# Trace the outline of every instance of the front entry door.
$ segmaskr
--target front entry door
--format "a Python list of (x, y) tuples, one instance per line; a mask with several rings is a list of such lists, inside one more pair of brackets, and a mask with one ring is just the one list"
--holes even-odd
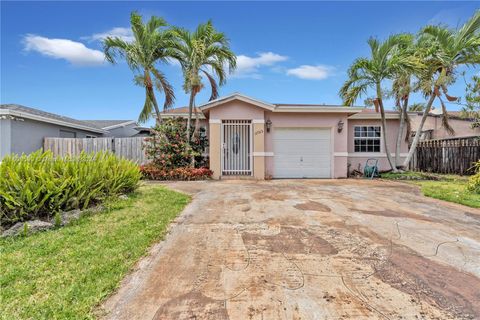
[(222, 123), (222, 175), (252, 175), (252, 153), (251, 128), (251, 120), (224, 120)]

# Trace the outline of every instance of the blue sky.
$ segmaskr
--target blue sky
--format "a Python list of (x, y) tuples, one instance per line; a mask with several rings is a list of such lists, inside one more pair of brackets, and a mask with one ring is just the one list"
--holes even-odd
[[(228, 2), (7, 2), (1, 1), (1, 103), (17, 103), (81, 119), (136, 119), (144, 102), (144, 90), (133, 85), (131, 72), (124, 62), (113, 66), (102, 62), (101, 39), (106, 34), (117, 34), (128, 37), (129, 13), (135, 9), (146, 18), (152, 15), (161, 16), (171, 24), (191, 29), (211, 18), (218, 30), (225, 32), (230, 39), (232, 48), (238, 56), (239, 69), (221, 90), (222, 95), (239, 92), (273, 103), (316, 103), (339, 104), (338, 90), (346, 77), (346, 70), (356, 57), (368, 55), (366, 40), (372, 35), (382, 39), (393, 33), (414, 32), (427, 23), (442, 23), (455, 27), (460, 25), (480, 7), (479, 2)], [(176, 89), (177, 107), (188, 104), (188, 97), (182, 90), (182, 79), (180, 68), (175, 65), (160, 65)], [(451, 95), (464, 96), (464, 81), (460, 79), (450, 90)], [(205, 103), (210, 93), (205, 89), (197, 98), (197, 104)], [(458, 106), (450, 103), (449, 109), (456, 110)], [(466, 69), (469, 75), (479, 70)], [(363, 104), (363, 98), (357, 104)]]

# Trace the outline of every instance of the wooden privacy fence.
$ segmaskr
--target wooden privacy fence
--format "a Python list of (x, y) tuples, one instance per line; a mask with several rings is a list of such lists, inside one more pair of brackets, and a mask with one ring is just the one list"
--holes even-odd
[(419, 142), (415, 153), (410, 164), (410, 169), (417, 171), (431, 172), (436, 173), (458, 174), (462, 175), (475, 173), (471, 169), (474, 163), (480, 159), (480, 137), (471, 137), (467, 138), (457, 138), (433, 140), (428, 140)]
[(44, 140), (44, 151), (50, 150), (55, 156), (78, 155), (83, 151), (88, 152), (92, 152), (109, 151), (120, 157), (134, 161), (139, 164), (145, 164), (147, 161), (143, 148), (145, 137), (111, 138), (62, 138), (46, 137)]

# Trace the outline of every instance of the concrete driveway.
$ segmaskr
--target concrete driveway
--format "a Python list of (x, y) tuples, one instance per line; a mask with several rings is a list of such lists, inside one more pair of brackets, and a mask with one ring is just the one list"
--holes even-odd
[(263, 182), (249, 181), (193, 182), (166, 184), (171, 188), (192, 194), (193, 200), (177, 220), (166, 240), (153, 248), (151, 255), (140, 262), (137, 269), (125, 279), (120, 290), (104, 304), (108, 319), (372, 319), (480, 319), (480, 210), (426, 198), (420, 195), (414, 187), (400, 183), (358, 180), (276, 180)]

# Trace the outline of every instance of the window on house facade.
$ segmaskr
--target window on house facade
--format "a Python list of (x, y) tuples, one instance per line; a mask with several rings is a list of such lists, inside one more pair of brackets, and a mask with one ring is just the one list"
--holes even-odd
[(381, 126), (354, 126), (354, 152), (381, 152)]
[(86, 138), (96, 138), (96, 136), (92, 135), (86, 135)]

